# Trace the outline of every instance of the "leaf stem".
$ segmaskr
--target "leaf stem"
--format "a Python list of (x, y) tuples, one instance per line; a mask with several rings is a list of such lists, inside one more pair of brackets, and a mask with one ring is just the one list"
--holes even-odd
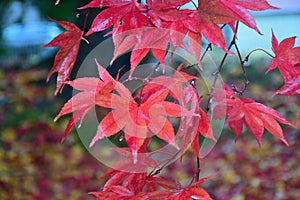
[[(225, 52), (225, 53), (223, 57), (219, 66), (218, 67), (217, 71), (214, 73), (215, 77), (213, 81), (213, 82), (210, 93), (206, 109), (206, 111), (207, 113), (210, 109), (212, 101), (214, 90), (215, 87), (217, 82), (218, 76), (220, 73), (222, 69), (226, 59), (228, 55), (229, 54)], [(228, 47), (228, 50), (230, 50), (233, 45), (233, 43), (232, 41)]]
[(202, 61), (203, 60), (205, 55), (206, 55), (207, 52), (212, 50), (212, 45), (213, 44), (209, 43), (206, 48), (202, 56), (201, 57), (200, 61)]
[(77, 14), (76, 17), (78, 18), (82, 15), (80, 14), (85, 14), (85, 16), (83, 24), (83, 29), (81, 30), (85, 31), (87, 26), (87, 21), (91, 11), (90, 9), (87, 10)]
[(244, 63), (247, 62), (248, 62), (249, 58), (252, 54), (253, 53), (257, 51), (262, 51), (266, 54), (272, 58), (274, 58), (276, 57), (272, 55), (272, 54), (265, 50), (261, 48), (256, 48), (258, 49), (255, 49), (248, 53), (248, 54), (243, 61)]
[(197, 183), (200, 179), (200, 177), (201, 167), (200, 169), (201, 166), (199, 157), (197, 155), (197, 170), (195, 176), (196, 174), (196, 181)]
[(165, 162), (162, 166), (155, 170), (154, 168), (151, 172), (150, 172), (148, 176), (153, 176), (159, 174), (167, 165), (171, 163), (174, 158), (182, 151), (180, 150), (178, 150), (172, 157)]

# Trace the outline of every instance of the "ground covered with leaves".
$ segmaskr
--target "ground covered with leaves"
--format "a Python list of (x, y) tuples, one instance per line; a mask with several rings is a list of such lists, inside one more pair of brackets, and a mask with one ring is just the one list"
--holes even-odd
[(19, 70), (0, 71), (0, 79), (1, 113), (5, 113), (0, 120), (1, 127), (0, 144), (0, 199), (6, 199), (15, 200), (24, 199), (28, 200), (51, 199), (86, 199), (89, 197), (88, 192), (98, 189), (101, 185), (100, 174), (101, 165), (86, 152), (75, 135), (71, 136), (62, 144), (60, 143), (65, 123), (62, 119), (59, 123), (54, 124), (53, 119), (55, 109), (63, 103), (57, 99), (53, 102), (53, 87), (45, 84), (45, 79), (47, 70), (35, 69), (23, 70)]

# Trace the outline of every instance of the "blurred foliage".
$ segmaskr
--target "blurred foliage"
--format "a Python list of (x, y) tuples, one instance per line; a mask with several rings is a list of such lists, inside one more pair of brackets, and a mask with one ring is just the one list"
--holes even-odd
[(44, 84), (47, 70), (42, 70), (38, 68), (32, 68), (25, 70), (20, 70), (16, 69), (7, 71), (0, 71), (0, 100), (1, 104), (0, 111), (6, 115), (1, 115), (0, 121), (1, 125), (0, 132), (0, 199), (22, 199), (26, 200), (55, 199), (86, 199), (89, 197), (88, 192), (97, 190), (101, 184), (99, 178), (101, 165), (86, 152), (74, 134), (70, 134), (65, 142), (62, 145), (60, 142), (66, 122), (62, 120), (54, 124), (53, 119), (62, 103), (61, 99), (53, 96), (54, 87)]
[[(72, 1), (66, 1), (62, 4), (55, 6), (55, 0), (46, 1), (28, 0), (19, 0), (17, 1), (23, 3), (27, 2), (31, 2), (39, 8), (43, 16), (40, 17), (46, 18), (49, 17), (58, 19), (59, 20), (69, 20), (74, 21), (74, 20), (76, 13), (77, 7), (78, 7), (83, 4), (89, 2), (87, 1), (82, 1), (78, 0)], [(0, 2), (0, 9), (1, 11), (5, 11), (5, 10), (9, 4), (17, 0), (4, 0)]]
[(210, 194), (216, 199), (251, 200), (263, 200), (267, 199), (280, 200), (296, 200), (300, 199), (300, 165), (300, 153), (299, 149), (300, 141), (300, 135), (292, 130), (287, 136), (290, 146), (288, 147), (281, 142), (272, 137), (264, 141), (263, 145), (260, 149), (254, 140), (244, 137), (235, 144), (227, 137), (223, 137), (220, 142), (204, 161), (204, 168), (209, 170), (213, 175), (210, 181), (206, 183), (205, 187)]

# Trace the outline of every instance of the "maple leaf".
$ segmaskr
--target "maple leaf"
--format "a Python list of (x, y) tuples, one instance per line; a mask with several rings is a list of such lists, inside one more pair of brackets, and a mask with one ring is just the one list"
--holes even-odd
[(234, 19), (240, 21), (249, 27), (255, 30), (259, 33), (260, 33), (256, 25), (255, 19), (253, 17), (249, 12), (248, 10), (261, 11), (269, 9), (278, 9), (278, 8), (271, 5), (265, 0), (219, 0), (220, 5), (228, 11), (234, 16)]
[(225, 91), (217, 91), (220, 93), (225, 93), (226, 98), (222, 100), (218, 99), (214, 99), (219, 103), (214, 107), (214, 114), (213, 119), (221, 119), (225, 117), (223, 113), (217, 113), (223, 108), (219, 108), (226, 106), (227, 123), (235, 135), (236, 139), (237, 140), (243, 129), (243, 123), (249, 131), (255, 138), (260, 146), (262, 145), (261, 139), (265, 129), (288, 145), (288, 143), (285, 139), (283, 135), (283, 131), (278, 122), (294, 127), (294, 125), (289, 122), (278, 112), (262, 104), (258, 103), (253, 100), (248, 98), (244, 98), (236, 96), (235, 94), (227, 85), (223, 84)]
[(54, 21), (67, 30), (60, 34), (47, 44), (43, 45), (43, 47), (49, 47), (53, 46), (60, 47), (60, 49), (57, 53), (55, 57), (54, 64), (51, 70), (48, 75), (47, 80), (48, 81), (53, 73), (58, 72), (57, 79), (57, 84), (56, 88), (55, 95), (62, 90), (64, 84), (68, 79), (75, 63), (78, 53), (80, 45), (81, 39), (86, 41), (83, 37), (83, 32), (74, 24), (70, 22), (62, 21)]
[(102, 190), (102, 191), (98, 192), (94, 192), (88, 193), (93, 195), (99, 199), (117, 199), (132, 200), (130, 199), (137, 200), (141, 200), (146, 199), (147, 195), (145, 192), (142, 192), (146, 182), (147, 177), (146, 173), (129, 173), (117, 170), (111, 168), (101, 177), (104, 178), (109, 177)]
[(108, 7), (121, 6), (132, 2), (132, 0), (113, 0), (115, 1), (109, 0), (93, 0), (87, 4), (86, 5), (79, 8), (79, 9), (96, 8)]
[(202, 40), (202, 35), (189, 31), (188, 34), (188, 38), (189, 52), (193, 55), (196, 60), (198, 64), (199, 69), (202, 70), (201, 60), (201, 56)]
[[(121, 130), (123, 130), (125, 135), (125, 139), (133, 154), (135, 162), (137, 161), (137, 153), (147, 137), (149, 137), (149, 131), (155, 134), (159, 138), (174, 146), (176, 148), (178, 148), (174, 138), (174, 130), (171, 123), (167, 117), (171, 117), (176, 118), (191, 115), (196, 115), (196, 114), (185, 109), (185, 108), (178, 104), (166, 101), (165, 100), (170, 91), (163, 84), (168, 82), (164, 82), (155, 87), (151, 87), (147, 83), (141, 91), (138, 102), (135, 101), (130, 92), (123, 84), (117, 83), (115, 87), (116, 94), (112, 94), (111, 105), (112, 111), (106, 115), (100, 123), (97, 132), (90, 145), (91, 147), (98, 140), (104, 137), (109, 137)], [(177, 81), (175, 77), (171, 79), (167, 79), (170, 85)], [(156, 77), (153, 81), (154, 85), (159, 83)]]
[(114, 30), (115, 28), (114, 34), (122, 32), (128, 30), (140, 27), (144, 23), (141, 12), (145, 6), (141, 4), (137, 3), (137, 1), (128, 0), (116, 2), (110, 1), (102, 1), (92, 1), (87, 5), (78, 9), (83, 9), (96, 7), (100, 7), (100, 3), (103, 6), (107, 6), (108, 8), (100, 12), (95, 18), (91, 26), (91, 28), (86, 35), (90, 35), (90, 34), (104, 30), (114, 25)]
[(183, 118), (178, 131), (177, 138), (183, 136), (182, 141), (181, 147), (181, 151), (184, 152), (189, 144), (191, 144), (192, 151), (196, 156), (200, 157), (199, 142), (199, 134), (206, 138), (208, 138), (216, 142), (216, 140), (213, 134), (212, 128), (208, 114), (203, 111), (200, 107), (201, 100), (198, 96), (196, 89), (190, 85), (184, 89), (184, 99), (182, 103), (184, 107), (188, 109), (192, 112), (200, 114), (197, 116), (187, 116)]
[(166, 1), (162, 0), (158, 0), (152, 1), (154, 0), (148, 0), (147, 3), (148, 8), (147, 13), (147, 14), (150, 18), (153, 24), (157, 27), (162, 27), (162, 23), (165, 22), (177, 22), (181, 20), (183, 20), (187, 18), (189, 13), (191, 13), (186, 9), (181, 10), (177, 8), (187, 3), (191, 1), (189, 0), (179, 0), (181, 1), (171, 0)]
[[(113, 32), (113, 40), (115, 45), (114, 56), (111, 61), (111, 65), (117, 57), (132, 49), (131, 53), (130, 62), (130, 76), (131, 76), (135, 68), (148, 53), (152, 49), (153, 56), (163, 65), (164, 61), (166, 54), (167, 46), (167, 42), (165, 38), (164, 38), (168, 31), (161, 29), (150, 27), (145, 27), (144, 29), (140, 28), (125, 32), (122, 34), (116, 34), (114, 29)], [(142, 15), (138, 18), (141, 19), (145, 18), (145, 16)], [(163, 66), (163, 71), (165, 67)], [(144, 20), (147, 21), (147, 19)]]
[(296, 36), (288, 38), (287, 38), (282, 41), (278, 44), (278, 41), (272, 30), (272, 49), (275, 54), (275, 57), (271, 60), (270, 65), (266, 73), (278, 67), (279, 70), (285, 82), (286, 82), (290, 79), (299, 75), (300, 75), (300, 47), (295, 47), (294, 48)]
[(190, 19), (184, 22), (187, 28), (194, 33), (198, 33), (203, 34), (206, 39), (211, 43), (229, 53), (226, 47), (226, 42), (223, 33), (218, 24), (233, 24), (231, 23), (238, 20), (244, 23), (244, 24), (260, 33), (257, 27), (254, 19), (250, 13), (249, 13), (248, 9), (252, 10), (256, 10), (277, 9), (269, 4), (268, 4), (266, 0), (242, 1), (243, 0), (198, 0), (198, 10), (193, 12)]
[(147, 91), (155, 91), (155, 89), (160, 90), (158, 89), (164, 88), (168, 89), (172, 97), (180, 102), (184, 108), (198, 115), (192, 115), (184, 116), (181, 121), (179, 129), (176, 136), (177, 138), (182, 137), (181, 151), (184, 152), (189, 144), (191, 143), (192, 148), (194, 155), (200, 156), (199, 147), (199, 134), (206, 138), (213, 139), (211, 140), (216, 141), (215, 137), (214, 137), (209, 117), (200, 107), (201, 99), (198, 98), (197, 90), (190, 85), (189, 81), (198, 78), (185, 73), (180, 71), (184, 63), (182, 63), (172, 77), (161, 76), (154, 78), (152, 82), (146, 85), (143, 89), (145, 93), (142, 99), (147, 99)]
[(63, 137), (62, 140), (63, 141), (71, 127), (75, 125), (76, 122), (81, 121), (79, 127), (83, 119), (86, 114), (92, 107), (96, 105), (104, 107), (110, 107), (111, 99), (111, 93), (115, 85), (115, 81), (103, 67), (96, 61), (97, 67), (98, 67), (99, 77), (102, 79), (89, 77), (83, 78), (79, 78), (73, 81), (65, 82), (69, 85), (76, 89), (81, 91), (70, 99), (70, 100), (66, 102), (59, 113), (55, 118), (55, 121), (65, 114), (73, 113), (73, 115), (70, 119)]
[(288, 80), (280, 89), (275, 92), (275, 94), (290, 95), (300, 95), (300, 73), (298, 76)]
[[(137, 173), (147, 172), (146, 171), (150, 168), (148, 167), (155, 168), (159, 167), (155, 161), (155, 160), (147, 156), (147, 153), (142, 151), (141, 150), (142, 146), (139, 150), (137, 156), (133, 155), (130, 148), (126, 147), (122, 148), (115, 148), (114, 150), (119, 153), (122, 157), (121, 156), (120, 161), (117, 162), (111, 166), (114, 169), (116, 169), (128, 172), (126, 171)], [(145, 146), (149, 145), (146, 140), (152, 138), (147, 138), (143, 144), (143, 146)]]
[(178, 190), (171, 195), (166, 199), (171, 200), (179, 200), (184, 199), (191, 200), (195, 199), (208, 200), (212, 200), (212, 199), (208, 193), (202, 188), (199, 187), (200, 183), (201, 184), (209, 178), (203, 178), (201, 179), (195, 183), (185, 188)]
[[(101, 192), (94, 192), (88, 193), (94, 195), (98, 199), (108, 199), (140, 200), (144, 200), (149, 199), (153, 200), (168, 199), (172, 200), (179, 199), (177, 200), (186, 199), (196, 199), (211, 200), (209, 195), (204, 189), (197, 187), (209, 178), (204, 178), (189, 186), (184, 189), (181, 185), (177, 180), (173, 181), (166, 180), (165, 178), (154, 176), (156, 175), (146, 175), (146, 173), (129, 173), (112, 169), (111, 167), (102, 177), (104, 178), (109, 177), (103, 188)], [(158, 190), (159, 187), (166, 190)]]
[(226, 42), (224, 36), (220, 27), (211, 20), (209, 15), (203, 10), (199, 8), (198, 7), (199, 11), (194, 11), (189, 20), (185, 20), (184, 23), (187, 28), (194, 33), (203, 34), (204, 36), (209, 42), (218, 47), (229, 53), (229, 52), (226, 46)]
[(189, 85), (189, 81), (193, 80), (198, 78), (196, 77), (180, 71), (184, 63), (182, 63), (174, 73), (172, 77), (168, 76), (164, 76), (164, 75), (153, 78), (150, 82), (145, 85), (143, 89), (143, 94), (142, 100), (146, 100), (148, 95), (153, 93), (154, 91), (159, 90), (162, 88), (167, 89), (172, 97), (180, 102), (183, 102), (185, 94), (184, 93), (184, 87), (185, 85)]
[[(91, 28), (86, 35), (89, 35), (95, 32), (101, 31), (113, 26), (112, 35), (115, 48), (114, 52), (114, 56), (111, 61), (111, 65), (117, 57), (132, 49), (131, 58), (130, 57), (131, 70), (130, 77), (132, 74), (134, 69), (147, 54), (154, 43), (155, 44), (160, 45), (153, 50), (153, 54), (159, 61), (163, 63), (164, 56), (162, 59), (161, 54), (165, 55), (165, 51), (167, 47), (166, 41), (157, 42), (156, 37), (147, 35), (145, 35), (151, 31), (139, 28), (151, 27), (150, 22), (148, 18), (140, 12), (143, 10), (143, 5), (136, 3), (132, 1), (128, 1), (126, 4), (119, 6), (113, 6), (102, 11), (94, 20), (92, 24)], [(151, 38), (152, 43), (149, 44), (150, 38)]]
[[(120, 5), (107, 5), (111, 7), (101, 12), (95, 19), (87, 35), (89, 35), (95, 32), (101, 31), (113, 26), (112, 34), (115, 47), (114, 56), (111, 61), (111, 65), (117, 57), (132, 49), (130, 60), (130, 64), (131, 68), (130, 75), (131, 76), (135, 68), (148, 53), (152, 49), (153, 56), (161, 63), (164, 71), (164, 61), (169, 41), (173, 46), (173, 53), (176, 47), (186, 48), (185, 47), (183, 40), (188, 30), (183, 25), (182, 20), (188, 17), (189, 11), (176, 9), (179, 5), (183, 5), (189, 1), (169, 1), (167, 6), (161, 7), (167, 2), (155, 1), (148, 1), (147, 10), (145, 9), (145, 5), (137, 4), (130, 1), (125, 1)], [(191, 43), (191, 39), (189, 40), (192, 45), (191, 52), (200, 64), (200, 56), (201, 38), (194, 36), (193, 38), (197, 43)], [(96, 2), (90, 5), (79, 9), (96, 6), (94, 5), (99, 5), (100, 2)], [(159, 29), (153, 27), (153, 24), (159, 28)], [(143, 11), (147, 11), (144, 13), (140, 13)], [(144, 29), (137, 30), (137, 29), (142, 28)]]
[[(145, 186), (148, 190), (149, 191), (147, 194), (149, 198), (149, 199), (154, 200), (166, 199), (170, 200), (174, 200), (189, 199), (189, 200), (196, 199), (211, 200), (211, 198), (209, 194), (203, 189), (199, 187), (199, 185), (206, 181), (208, 178), (203, 178), (193, 184), (190, 185), (184, 188), (176, 179), (173, 181), (166, 180), (165, 178), (153, 176), (154, 175), (149, 175), (151, 176), (147, 176)], [(158, 190), (157, 187), (158, 186), (167, 190)]]
[(113, 109), (100, 123), (97, 132), (90, 145), (91, 146), (98, 140), (105, 136), (108, 137), (123, 129), (126, 141), (133, 153), (138, 151), (147, 137), (147, 130), (148, 128), (160, 138), (173, 145), (177, 146), (174, 140), (174, 131), (172, 126), (166, 116), (177, 117), (181, 116), (181, 107), (177, 104), (164, 101), (168, 93), (168, 90), (161, 90), (154, 93), (144, 102), (140, 103), (135, 102), (131, 95), (130, 91), (120, 83), (116, 85), (116, 91), (120, 94), (118, 95), (113, 94), (111, 108)]

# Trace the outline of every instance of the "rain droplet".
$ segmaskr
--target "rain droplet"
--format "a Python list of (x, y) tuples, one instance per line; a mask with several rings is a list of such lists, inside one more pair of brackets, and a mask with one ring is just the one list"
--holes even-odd
[(138, 160), (137, 159), (137, 151), (135, 150), (132, 151), (133, 160), (133, 164), (136, 164)]

